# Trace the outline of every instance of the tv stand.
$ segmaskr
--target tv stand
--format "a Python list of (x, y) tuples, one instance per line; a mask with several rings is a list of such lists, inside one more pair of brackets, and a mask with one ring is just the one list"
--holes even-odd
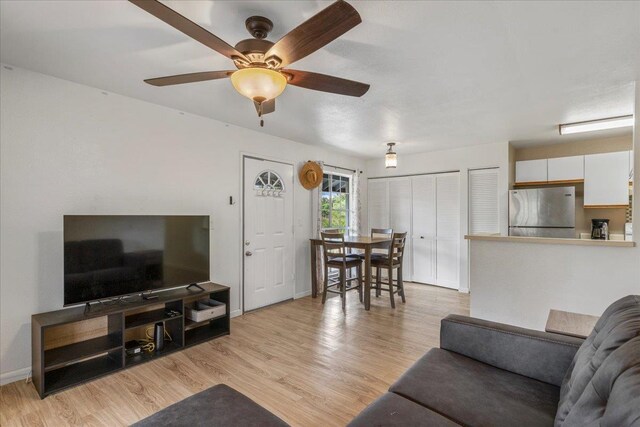
[(196, 283), (192, 283), (185, 288), (188, 290), (191, 288), (195, 288), (199, 289), (199, 290), (204, 292), (205, 290), (204, 288)]
[[(155, 293), (155, 300), (138, 300), (125, 304), (111, 304), (92, 309), (91, 304), (33, 315), (31, 320), (32, 344), (32, 380), (41, 399), (51, 394), (186, 348), (230, 333), (230, 287), (208, 282), (197, 286), (203, 291), (197, 293), (183, 288)], [(145, 337), (146, 330), (161, 321), (173, 339), (160, 351), (127, 355), (124, 345), (126, 341)], [(226, 305), (226, 314), (200, 322), (189, 320), (184, 315), (186, 307), (202, 299), (213, 299)], [(177, 311), (179, 315), (168, 313)]]

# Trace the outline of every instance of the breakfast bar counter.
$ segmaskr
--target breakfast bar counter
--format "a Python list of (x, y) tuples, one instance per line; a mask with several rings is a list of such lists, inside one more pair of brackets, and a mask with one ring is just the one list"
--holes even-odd
[(591, 246), (625, 247), (634, 247), (636, 243), (632, 241), (614, 240), (599, 240), (585, 239), (534, 237), (513, 236), (491, 235), (466, 235), (464, 239), (471, 240), (496, 241), (504, 242), (525, 243), (550, 244), (572, 245)]
[(550, 309), (599, 316), (610, 303), (626, 295), (640, 293), (640, 247), (633, 241), (525, 237), (490, 235), (471, 235), (465, 237), (469, 243), (469, 272), (470, 312), (471, 316), (543, 331)]

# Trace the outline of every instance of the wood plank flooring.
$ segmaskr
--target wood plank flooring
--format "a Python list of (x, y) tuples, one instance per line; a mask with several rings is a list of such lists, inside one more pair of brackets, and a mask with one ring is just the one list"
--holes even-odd
[(180, 400), (219, 383), (227, 384), (249, 397), (294, 426), (343, 426), (377, 397), (427, 350), (439, 345), (439, 321), (449, 313), (469, 314), (469, 296), (452, 290), (407, 283), (407, 304), (402, 304), (398, 297), (396, 310), (391, 309), (387, 293), (378, 298), (372, 295), (372, 309), (367, 313), (359, 303), (355, 291), (347, 296), (347, 315), (341, 312), (339, 297), (330, 298), (324, 307), (319, 299), (305, 298), (276, 305), (232, 319), (231, 335), (91, 382), (40, 400), (32, 384), (21, 381), (0, 387), (0, 426), (51, 426), (79, 425), (98, 426), (128, 425)]

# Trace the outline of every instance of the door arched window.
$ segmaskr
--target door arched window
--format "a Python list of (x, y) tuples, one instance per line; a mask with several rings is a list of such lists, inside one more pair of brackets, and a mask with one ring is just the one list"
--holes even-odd
[(280, 176), (275, 172), (271, 170), (265, 170), (258, 174), (254, 182), (254, 189), (258, 195), (263, 196), (279, 197), (285, 190), (283, 182)]

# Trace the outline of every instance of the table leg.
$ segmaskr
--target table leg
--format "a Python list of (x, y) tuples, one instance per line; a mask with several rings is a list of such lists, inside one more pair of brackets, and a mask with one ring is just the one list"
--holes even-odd
[(370, 300), (371, 278), (371, 249), (368, 245), (365, 248), (365, 273), (364, 300), (365, 310), (370, 310)]
[(318, 293), (317, 274), (317, 247), (314, 242), (310, 242), (311, 254), (311, 280), (312, 294), (312, 298), (316, 298)]

